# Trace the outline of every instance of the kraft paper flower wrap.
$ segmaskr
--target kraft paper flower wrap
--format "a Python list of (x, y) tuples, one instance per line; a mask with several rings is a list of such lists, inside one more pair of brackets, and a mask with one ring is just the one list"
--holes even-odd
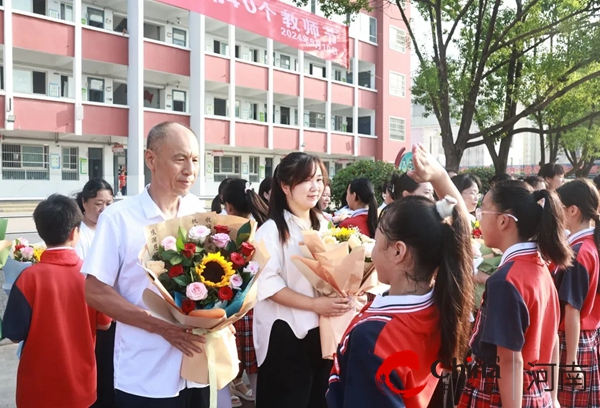
[(351, 252), (348, 242), (334, 243), (325, 244), (317, 231), (309, 231), (303, 231), (303, 241), (300, 245), (303, 257), (294, 256), (290, 259), (303, 275), (321, 295), (334, 298), (339, 297), (347, 297), (351, 299), (352, 309), (342, 316), (334, 317), (320, 317), (320, 332), (323, 359), (332, 359), (339, 343), (349, 324), (366, 303), (366, 293), (379, 285), (377, 274), (371, 263), (365, 262), (365, 246), (355, 247)]
[(176, 236), (181, 228), (188, 231), (197, 226), (205, 226), (211, 230), (216, 227), (227, 227), (231, 242), (241, 239), (238, 231), (247, 227), (249, 220), (244, 218), (213, 213), (200, 213), (167, 221), (147, 227), (145, 231), (147, 242), (139, 257), (141, 264), (155, 288), (144, 290), (143, 299), (151, 314), (171, 323), (195, 328), (193, 333), (205, 335), (206, 343), (197, 343), (203, 352), (190, 357), (184, 355), (181, 370), (181, 378), (204, 384), (209, 384), (211, 388), (211, 408), (216, 406), (216, 390), (223, 388), (238, 375), (239, 364), (235, 337), (229, 326), (241, 318), (255, 306), (257, 295), (256, 280), (270, 257), (263, 242), (256, 243), (252, 242), (256, 226), (255, 221), (250, 221), (250, 233), (244, 234), (245, 242), (253, 244), (255, 250), (245, 259), (250, 263), (256, 263), (259, 269), (244, 289), (224, 308), (217, 306), (196, 309), (185, 313), (161, 281), (160, 275), (169, 272), (165, 269), (159, 272), (152, 260), (159, 250), (159, 244), (165, 237)]

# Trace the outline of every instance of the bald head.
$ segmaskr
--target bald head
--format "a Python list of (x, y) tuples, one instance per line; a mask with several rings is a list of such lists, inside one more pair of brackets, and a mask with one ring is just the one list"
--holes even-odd
[(177, 133), (177, 131), (184, 129), (188, 131), (195, 136), (195, 133), (187, 126), (177, 122), (168, 121), (162, 122), (156, 125), (149, 131), (147, 139), (147, 149), (156, 152), (158, 152), (161, 146), (168, 136)]

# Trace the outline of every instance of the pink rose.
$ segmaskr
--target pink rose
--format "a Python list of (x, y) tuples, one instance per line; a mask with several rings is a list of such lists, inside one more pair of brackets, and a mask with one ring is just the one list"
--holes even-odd
[(161, 242), (161, 246), (167, 251), (171, 250), (176, 251), (177, 247), (176, 246), (176, 238), (172, 236), (166, 236)]
[(16, 241), (18, 241), (18, 244), (26, 246), (30, 245), (29, 244), (28, 240), (23, 238), (20, 238)]
[(259, 264), (258, 263), (254, 261), (250, 261), (247, 266), (242, 270), (247, 273), (252, 273), (250, 274), (254, 275), (258, 272), (259, 268)]
[(208, 291), (205, 285), (199, 282), (195, 282), (188, 285), (186, 289), (186, 296), (190, 299), (196, 301), (205, 300), (208, 294)]
[(230, 282), (233, 289), (238, 289), (242, 286), (243, 282), (243, 278), (240, 275), (236, 274), (232, 276), (231, 275)]
[(27, 261), (32, 259), (34, 254), (34, 248), (33, 248), (29, 246), (26, 246), (20, 249), (20, 250), (23, 260)]
[(212, 236), (213, 241), (217, 248), (225, 248), (229, 242), (230, 238), (228, 234), (222, 233), (217, 233)]

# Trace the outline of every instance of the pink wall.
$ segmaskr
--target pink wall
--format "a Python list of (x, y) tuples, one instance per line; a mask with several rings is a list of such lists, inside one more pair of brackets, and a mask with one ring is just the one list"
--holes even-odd
[(123, 65), (128, 65), (128, 37), (121, 36), (88, 29), (84, 27), (82, 31), (82, 55), (83, 59), (94, 60)]
[(313, 78), (305, 77), (304, 81), (305, 89), (304, 97), (311, 99), (325, 101), (326, 99), (326, 88), (327, 84), (326, 81)]
[(14, 97), (14, 112), (16, 119), (14, 126), (14, 130), (30, 130), (50, 132), (69, 133), (74, 133), (74, 105), (71, 103), (67, 103), (55, 101), (38, 100)]
[(14, 13), (13, 16), (13, 25), (14, 47), (27, 49), (64, 56), (74, 56), (74, 27), (69, 25)]
[(377, 110), (377, 99), (378, 93), (371, 91), (359, 89), (359, 93), (358, 97), (359, 101), (359, 106), (366, 109)]
[(327, 151), (326, 144), (326, 133), (322, 132), (306, 131), (305, 129), (304, 134), (305, 150), (311, 152), (316, 152), (323, 153)]
[(345, 105), (353, 106), (353, 87), (349, 86), (332, 83), (332, 102), (340, 104)]
[(5, 99), (4, 95), (0, 95), (0, 123), (4, 123), (5, 117), (5, 112), (6, 110), (4, 109), (5, 105)]
[(0, 10), (0, 43), (3, 44), (4, 42), (4, 11), (2, 10)]
[(352, 136), (338, 134), (332, 133), (331, 136), (331, 154), (339, 154), (352, 155), (354, 152), (353, 147), (354, 137)]
[(248, 88), (258, 89), (266, 91), (268, 86), (268, 69), (265, 67), (260, 67), (242, 62), (236, 62), (236, 68), (235, 72), (236, 76), (236, 86), (240, 86)]
[[(354, 56), (354, 41), (356, 41), (352, 38), (349, 38), (349, 43), (348, 47), (349, 54), (349, 58), (353, 58)], [(351, 65), (351, 60), (350, 63)]]
[(274, 126), (273, 132), (274, 136), (273, 145), (274, 143), (274, 149), (287, 150), (285, 151), (296, 150), (299, 148), (298, 139), (299, 135), (299, 131), (295, 129), (278, 127)]
[(175, 74), (185, 76), (190, 76), (190, 52), (186, 50), (181, 49), (166, 45), (158, 44), (152, 42), (144, 41), (144, 68), (150, 70)]
[(229, 72), (229, 65), (230, 61), (226, 59), (217, 57), (216, 56), (206, 55), (205, 60), (205, 76), (206, 80), (226, 83), (230, 83)]
[[(388, 52), (389, 48), (386, 43), (385, 45), (380, 44), (379, 47), (371, 44), (360, 41), (359, 44), (359, 56), (360, 60), (361, 60), (373, 63), (377, 63), (378, 48), (381, 48), (384, 52)], [(378, 26), (378, 33), (380, 29)]]
[(186, 116), (166, 113), (150, 111), (144, 111), (144, 138), (148, 134), (149, 130), (155, 125), (161, 122), (168, 121), (172, 121), (181, 123), (189, 127), (190, 123), (190, 117)]
[(229, 143), (229, 121), (222, 120), (210, 119), (206, 118), (205, 121), (205, 144), (228, 145)]
[(235, 126), (235, 134), (236, 146), (245, 147), (264, 148), (268, 148), (268, 127), (263, 125), (243, 123), (237, 122)]
[(119, 136), (128, 137), (128, 118), (129, 110), (127, 109), (108, 106), (89, 105), (84, 104), (83, 134), (114, 136)]
[(274, 92), (277, 93), (290, 95), (299, 96), (299, 76), (295, 74), (273, 70)]
[(378, 142), (377, 139), (369, 138), (359, 137), (359, 146), (358, 150), (359, 152), (359, 156), (364, 157), (377, 157), (377, 146)]

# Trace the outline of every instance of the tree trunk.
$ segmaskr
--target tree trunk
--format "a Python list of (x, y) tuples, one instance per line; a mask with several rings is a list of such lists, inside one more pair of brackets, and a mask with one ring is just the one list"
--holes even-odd
[(550, 144), (550, 152), (549, 163), (556, 163), (558, 155), (560, 145), (559, 141), (560, 139), (560, 132), (555, 132), (557, 133), (552, 133), (548, 135), (548, 139)]
[(585, 164), (581, 172), (581, 177), (587, 178), (593, 166), (595, 165), (596, 157), (591, 157)]
[(452, 132), (450, 124), (448, 122), (447, 126), (442, 126), (442, 129), (446, 129), (446, 131), (450, 133), (447, 135), (443, 135), (444, 131), (442, 130), (442, 142), (444, 150), (446, 162), (445, 167), (447, 171), (452, 171), (458, 173), (459, 168), (462, 157), (464, 150), (454, 144)]
[(506, 136), (501, 139), (499, 151), (498, 156), (498, 162), (495, 167), (496, 174), (506, 173), (508, 164), (508, 158), (513, 137), (512, 135), (510, 136)]

